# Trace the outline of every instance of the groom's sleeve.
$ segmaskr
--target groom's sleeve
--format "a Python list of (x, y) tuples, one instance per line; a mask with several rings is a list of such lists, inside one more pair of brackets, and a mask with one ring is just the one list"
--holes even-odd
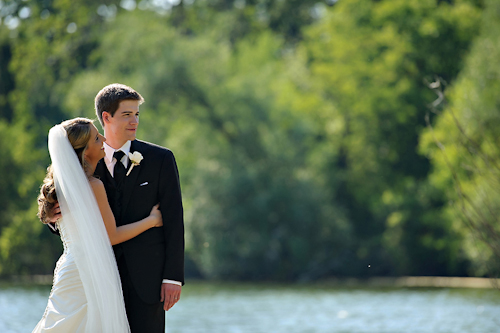
[(60, 236), (60, 234), (56, 224), (54, 223), (48, 223), (46, 224), (50, 231), (52, 233), (56, 235)]
[(184, 284), (184, 233), (183, 210), (180, 185), (178, 171), (175, 159), (173, 153), (167, 149), (162, 164), (159, 178), (160, 204), (160, 210), (162, 214), (163, 224), (163, 229), (165, 233), (165, 237), (166, 251), (165, 256), (166, 258), (163, 275), (163, 279), (178, 281)]
[(177, 285), (182, 286), (182, 283), (180, 281), (176, 281), (165, 279), (161, 282), (164, 283), (174, 284)]

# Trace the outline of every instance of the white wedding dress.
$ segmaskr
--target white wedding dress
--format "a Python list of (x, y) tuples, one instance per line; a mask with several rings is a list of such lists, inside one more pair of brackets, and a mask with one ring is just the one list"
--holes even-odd
[(64, 251), (57, 263), (54, 272), (53, 286), (49, 298), (48, 303), (43, 316), (33, 331), (34, 332), (74, 332), (76, 333), (85, 332), (87, 316), (87, 300), (78, 269), (75, 262), (69, 246), (72, 241), (68, 234), (63, 221), (57, 224), (64, 247)]
[(45, 313), (33, 332), (70, 333), (76, 332), (95, 333), (123, 333), (130, 332), (125, 309), (119, 274), (112, 248), (95, 197), (77, 156), (68, 139), (65, 129), (59, 124), (50, 129), (48, 143), (52, 164), (55, 187), (58, 201), (61, 209), (62, 218), (58, 226), (64, 246), (64, 251), (55, 268), (53, 286)]

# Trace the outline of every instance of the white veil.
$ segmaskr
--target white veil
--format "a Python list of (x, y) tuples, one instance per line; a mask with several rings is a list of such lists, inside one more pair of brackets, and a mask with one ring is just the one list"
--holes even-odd
[(71, 239), (66, 243), (74, 257), (87, 299), (87, 315), (86, 332), (121, 333), (130, 331), (126, 315), (119, 275), (111, 245), (92, 189), (75, 152), (68, 139), (64, 126), (56, 125), (49, 132), (48, 146), (52, 162), (53, 172), (57, 197), (60, 205), (64, 224), (67, 231), (64, 235)]

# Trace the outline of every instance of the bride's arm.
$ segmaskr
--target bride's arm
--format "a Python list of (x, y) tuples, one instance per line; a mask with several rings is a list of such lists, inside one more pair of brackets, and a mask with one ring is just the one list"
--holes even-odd
[(97, 201), (110, 241), (112, 245), (118, 244), (128, 240), (153, 227), (161, 226), (162, 224), (161, 213), (156, 205), (149, 216), (139, 221), (118, 227), (117, 228), (115, 218), (109, 205), (103, 182), (97, 179), (92, 179), (90, 183)]

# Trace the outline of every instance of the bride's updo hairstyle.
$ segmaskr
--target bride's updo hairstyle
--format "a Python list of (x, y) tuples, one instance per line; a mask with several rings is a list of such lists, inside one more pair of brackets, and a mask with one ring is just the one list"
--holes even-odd
[[(84, 154), (87, 148), (88, 143), (90, 139), (92, 120), (85, 118), (75, 118), (62, 122), (61, 125), (66, 131), (68, 139), (75, 152), (82, 167), (87, 177), (91, 177), (88, 163), (84, 158)], [(57, 199), (53, 175), (52, 164), (47, 168), (47, 173), (40, 190), (40, 193), (38, 197), (38, 216), (43, 223), (49, 223), (48, 219), (52, 214), (52, 210), (56, 203)]]

